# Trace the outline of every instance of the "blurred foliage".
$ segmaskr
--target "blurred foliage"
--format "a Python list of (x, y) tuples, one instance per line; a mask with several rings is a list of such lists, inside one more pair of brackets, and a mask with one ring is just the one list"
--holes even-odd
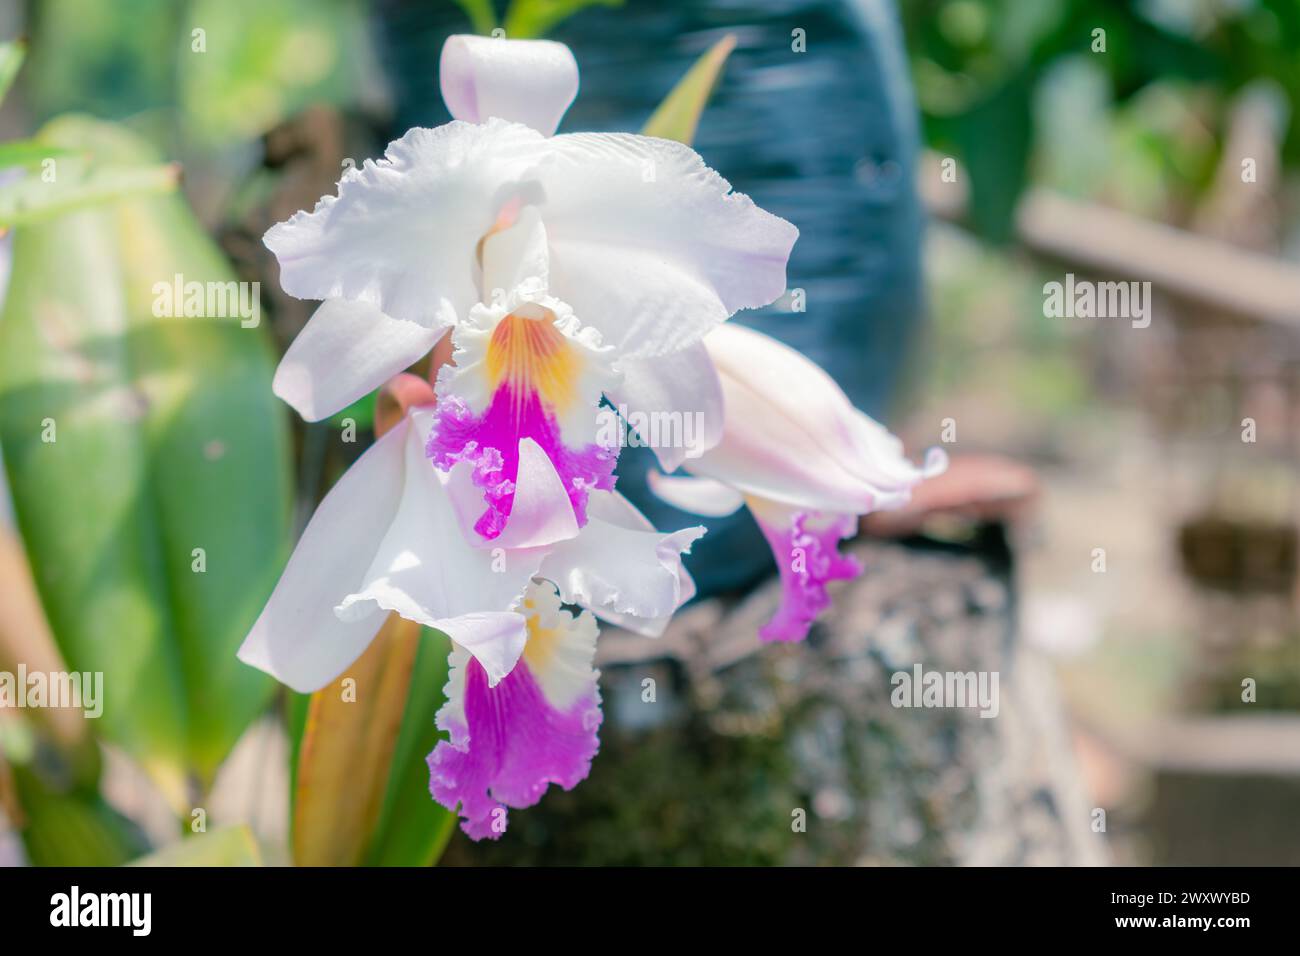
[(254, 139), (315, 100), (351, 105), (378, 96), (365, 19), (368, 6), (361, 0), (339, 0), (329, 3), (300, 0), (234, 4), (221, 0), (50, 0), (32, 6), (33, 64), (26, 88), (28, 102), (40, 119), (65, 111), (85, 111), (103, 118), (133, 120), (162, 144), (202, 151), (229, 147)]
[(6, 42), (0, 46), (0, 99), (4, 98), (7, 94), (22, 65), (25, 55), (25, 44), (20, 42)]
[[(126, 200), (15, 230), (11, 282), (0, 326), (0, 436), (17, 520), (59, 649), (72, 670), (104, 672), (106, 704), (97, 730), (141, 761), (164, 787), (174, 807), (188, 807), (190, 781), (205, 788), (245, 727), (265, 706), (274, 686), (267, 677), (239, 663), (233, 654), (279, 572), (289, 530), (288, 449), (283, 412), (269, 391), (273, 360), (264, 329), (241, 328), (238, 318), (160, 318), (154, 314), (155, 284), (181, 274), (189, 281), (230, 283), (236, 277), (178, 196)], [(83, 151), (105, 164), (143, 164), (155, 160), (150, 149), (119, 126), (70, 116), (50, 123), (37, 138), (54, 146)], [(195, 548), (203, 548), (204, 571), (197, 573)]]
[(512, 0), (505, 17), (504, 28), (508, 37), (517, 38), (542, 37), (562, 21), (588, 7), (598, 6), (617, 7), (623, 0)]
[(491, 0), (453, 0), (469, 17), (472, 32), (487, 35), (498, 29), (504, 30), (505, 36), (517, 39), (542, 37), (563, 20), (589, 6), (619, 6), (623, 0), (510, 0), (503, 19), (499, 18), (497, 10), (498, 5)]
[(97, 747), (90, 741), (73, 744), (59, 740), (45, 727), (23, 715), (6, 714), (0, 722), (0, 807), (21, 835), (28, 859), (35, 865), (70, 866), (109, 866), (123, 864), (147, 849), (147, 842), (141, 830), (106, 801), (100, 791), (101, 763)]
[(145, 851), (148, 845), (143, 833), (130, 821), (107, 803), (95, 788), (87, 787), (70, 792), (48, 784), (28, 768), (20, 765), (14, 770), (19, 800), (26, 818), (20, 829), (28, 859), (34, 866), (61, 866), (90, 867), (122, 865)]
[[(1100, 5), (1093, 0), (1046, 0), (1029, 4), (1014, 0), (914, 0), (900, 5), (908, 37), (918, 98), (930, 144), (960, 156), (971, 177), (971, 222), (987, 239), (1010, 239), (1014, 206), (1026, 184), (1036, 154), (1064, 136), (1094, 162), (1099, 138), (1114, 135), (1121, 148), (1107, 155), (1137, 156), (1132, 193), (1137, 200), (1155, 175), (1170, 181), (1173, 195), (1200, 193), (1209, 182), (1233, 98), (1246, 86), (1267, 81), (1281, 90), (1289, 107), (1283, 156), (1290, 165), (1300, 160), (1296, 120), (1300, 100), (1300, 5), (1293, 0), (1260, 0), (1254, 3), (1206, 0), (1118, 0)], [(1083, 98), (1039, 107), (1040, 97), (1062, 67), (1072, 69)], [(1192, 93), (1202, 99), (1192, 127), (1209, 128), (1210, 137), (1185, 136), (1187, 125), (1178, 123)], [(1075, 123), (1106, 116), (1115, 108), (1118, 129)], [(1183, 91), (1178, 97), (1150, 97), (1158, 89)], [(1092, 177), (1106, 176), (1106, 163), (1092, 163)], [(1104, 52), (1094, 50), (1100, 31), (1104, 31)]]
[(226, 0), (196, 0), (190, 5), (188, 22), (205, 31), (206, 54), (194, 53), (197, 37), (183, 36), (180, 57), (193, 57), (178, 74), (181, 107), (197, 138), (217, 145), (230, 138), (252, 138), (281, 122), (315, 100), (345, 104), (358, 98), (358, 90), (364, 89), (368, 54), (364, 4), (353, 2), (322, 4), (313, 0), (285, 0), (275, 3), (234, 4)]
[[(172, 191), (176, 184), (176, 169), (170, 166), (156, 165), (91, 164), (86, 154), (38, 141), (21, 140), (0, 143), (0, 234), (10, 227), (38, 222), (70, 210), (101, 202), (109, 202), (130, 195)], [(0, 101), (6, 96), (25, 59), (25, 42), (0, 43)]]
[(251, 831), (243, 824), (208, 833), (197, 834), (150, 855), (131, 861), (130, 866), (151, 867), (202, 866), (241, 867), (262, 865), (261, 852)]
[(0, 188), (0, 228), (8, 228), (41, 222), (63, 213), (99, 203), (110, 203), (132, 195), (169, 192), (175, 188), (178, 176), (177, 168), (169, 165), (111, 164), (92, 162), (89, 158), (74, 154), (65, 158), (56, 158), (52, 153), (67, 154), (66, 150), (45, 148), (45, 157), (34, 159), (42, 148), (41, 144), (11, 143), (0, 147), (0, 164), (7, 158), (15, 165), (22, 165), (22, 156), (30, 156), (43, 167), (40, 175), (34, 172)]

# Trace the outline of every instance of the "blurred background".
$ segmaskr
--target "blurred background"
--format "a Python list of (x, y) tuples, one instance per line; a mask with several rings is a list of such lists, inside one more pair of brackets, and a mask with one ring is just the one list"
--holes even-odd
[[(25, 38), (25, 58), (0, 113), (0, 156), (35, 180), (50, 156), (74, 171), (67, 208), (37, 211), (26, 193), (1, 201), (9, 275), (0, 335), (0, 668), (104, 670), (106, 716), (0, 710), (0, 860), (8, 864), (159, 862), (434, 863), (843, 863), (1300, 864), (1300, 646), (1296, 540), (1300, 509), (1300, 5), (1291, 0), (819, 0), (464, 0), (8, 0), (0, 3), (0, 39)], [(426, 633), (409, 657), (365, 659), (379, 701), (345, 710), (285, 692), (232, 658), (315, 503), (372, 438), (374, 396), (322, 424), (305, 426), (269, 393), (270, 371), (312, 309), (283, 295), (262, 232), (332, 190), (340, 174), (413, 125), (444, 123), (436, 63), (445, 36), (494, 29), (570, 43), (584, 84), (560, 130), (638, 130), (690, 66), (729, 34), (735, 40), (693, 144), (736, 187), (800, 227), (786, 300), (740, 319), (794, 344), (830, 370), (859, 405), (903, 436), (911, 453), (942, 444), (954, 466), (904, 514), (868, 524), (859, 548), (869, 567), (803, 648), (758, 648), (753, 631), (772, 601), (770, 557), (742, 520), (712, 530), (691, 566), (706, 592), (657, 647), (613, 632), (601, 639), (607, 726), (590, 781), (517, 814), (499, 845), (471, 846), (427, 797), (425, 763), (444, 677), (446, 639)], [(891, 709), (888, 674), (913, 664), (1002, 672), (1003, 714), (993, 720)], [(187, 279), (260, 282), (261, 324), (191, 319), (162, 331), (150, 309), (154, 282)], [(1078, 280), (1151, 282), (1152, 322), (1052, 316), (1044, 284)], [(642, 495), (645, 456), (625, 455), (618, 484), (667, 527), (679, 518)], [(389, 716), (402, 727), (379, 744), (364, 732)], [(639, 705), (645, 676), (660, 681), (660, 707)], [(58, 426), (57, 456), (40, 437), (47, 417)], [(180, 169), (173, 192), (150, 173)]]

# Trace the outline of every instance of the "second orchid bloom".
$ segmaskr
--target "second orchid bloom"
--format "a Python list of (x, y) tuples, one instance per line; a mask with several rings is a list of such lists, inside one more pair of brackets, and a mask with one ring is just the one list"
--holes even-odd
[[(450, 736), (429, 757), (431, 794), (460, 815), (470, 837), (498, 837), (506, 826), (506, 808), (531, 806), (552, 783), (569, 788), (585, 777), (597, 748), (596, 617), (656, 636), (695, 587), (681, 560), (704, 527), (659, 533), (614, 488), (618, 446), (599, 425), (614, 407), (652, 415), (691, 415), (705, 424), (694, 448), (655, 447), (665, 471), (687, 462), (696, 479), (663, 478), (659, 490), (703, 513), (701, 493), (730, 507), (748, 500), (778, 554), (802, 546), (811, 558), (799, 574), (782, 569), (788, 600), (765, 637), (798, 638), (826, 602), (824, 582), (857, 570), (835, 551), (858, 514), (903, 502), (910, 487), (940, 464), (913, 469), (888, 434), (835, 397), (802, 358), (765, 338), (721, 325), (733, 312), (768, 304), (783, 294), (795, 226), (756, 207), (680, 143), (629, 134), (552, 134), (577, 91), (577, 68), (567, 47), (552, 42), (451, 37), (442, 57), (443, 96), (456, 120), (436, 129), (414, 129), (390, 145), (383, 159), (347, 172), (334, 195), (267, 232), (287, 293), (323, 302), (286, 354), (275, 377), (274, 390), (310, 421), (329, 416), (420, 361), (448, 334), (454, 353), (430, 390), (337, 483), (310, 521), (278, 585), (240, 650), (240, 658), (303, 692), (318, 690), (343, 673), (368, 646), (389, 613), (444, 631), (453, 641), (450, 677), (438, 724)], [(774, 419), (762, 405), (773, 388), (797, 408)]]

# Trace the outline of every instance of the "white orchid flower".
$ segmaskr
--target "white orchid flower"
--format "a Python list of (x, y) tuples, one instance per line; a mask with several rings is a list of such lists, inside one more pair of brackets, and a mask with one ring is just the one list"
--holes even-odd
[(444, 46), (441, 75), (445, 101), (457, 120), (435, 129), (414, 129), (388, 147), (384, 158), (347, 171), (335, 195), (269, 229), (264, 241), (281, 263), (281, 284), (291, 296), (325, 300), (285, 355), (275, 377), (274, 391), (311, 421), (333, 414), (421, 358), (450, 330), (459, 364), (439, 381), (440, 406), (430, 455), (441, 469), (466, 460), (483, 502), (471, 525), (485, 541), (505, 535), (519, 494), (520, 443), (529, 438), (543, 450), (580, 527), (590, 491), (611, 489), (617, 447), (595, 429), (602, 395), (618, 407), (700, 421), (704, 426), (691, 449), (679, 441), (656, 450), (668, 468), (711, 445), (721, 431), (721, 392), (701, 338), (737, 310), (769, 304), (786, 290), (785, 266), (798, 230), (733, 191), (689, 146), (632, 134), (551, 134), (576, 92), (577, 69), (567, 48), (558, 43), (455, 36)]
[[(622, 495), (592, 491), (585, 527), (546, 507), (545, 483), (557, 481), (540, 448), (528, 438), (521, 441), (521, 471), (543, 475), (536, 481), (521, 481), (511, 534), (555, 540), (546, 546), (485, 546), (464, 537), (453, 484), (463, 462), (447, 473), (432, 468), (424, 452), (435, 413), (424, 407), (411, 409), (342, 476), (313, 515), (268, 602), (237, 654), (241, 659), (305, 694), (329, 684), (366, 650), (390, 612), (446, 633), (453, 641), (451, 681), (437, 721), (452, 737), (429, 756), (433, 794), (451, 810), (461, 805), (467, 834), (496, 837), (504, 830), (504, 807), (535, 804), (551, 782), (570, 787), (584, 777), (597, 747), (599, 697), (593, 668), (596, 616), (651, 636), (661, 633), (673, 612), (696, 592), (680, 557), (705, 530), (697, 527), (660, 535)], [(561, 600), (587, 609), (576, 617), (560, 609)]]
[(685, 468), (693, 477), (650, 473), (651, 487), (660, 498), (686, 511), (717, 518), (747, 504), (773, 550), (782, 583), (782, 600), (775, 617), (759, 631), (766, 641), (797, 641), (805, 637), (814, 618), (829, 605), (827, 582), (855, 577), (862, 570), (857, 560), (839, 554), (838, 543), (856, 532), (859, 515), (904, 506), (916, 484), (945, 470), (947, 459), (941, 448), (931, 449), (921, 467), (905, 458), (900, 440), (855, 407), (831, 377), (800, 353), (767, 336), (732, 323), (712, 331), (704, 342), (721, 378), (726, 410), (720, 443)]

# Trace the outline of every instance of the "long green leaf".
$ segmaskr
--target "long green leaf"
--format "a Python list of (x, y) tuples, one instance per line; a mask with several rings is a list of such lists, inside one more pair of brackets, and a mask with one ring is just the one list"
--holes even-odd
[(512, 0), (504, 21), (505, 36), (514, 39), (542, 37), (562, 21), (587, 7), (596, 6), (616, 7), (622, 5), (622, 0)]
[(486, 35), (497, 27), (497, 18), (490, 0), (455, 0), (469, 18), (473, 29), (475, 33)]
[(301, 729), (295, 767), (292, 845), (295, 862), (301, 865), (386, 865), (427, 866), (437, 861), (456, 818), (431, 799), (426, 756), (440, 739), (433, 718), (442, 701), (450, 644), (446, 636), (391, 615), (364, 655), (331, 685), (312, 695)]
[[(443, 690), (447, 677), (450, 641), (444, 634), (425, 628), (422, 633), (409, 675), (409, 691), (388, 702), (391, 707), (401, 706), (401, 722), (388, 764), (378, 817), (367, 822), (364, 832), (362, 862), (376, 866), (429, 866), (436, 862), (454, 829), (456, 816), (434, 802), (429, 791), (429, 775), (425, 758), (442, 738), (433, 720), (444, 699)], [(294, 695), (290, 698), (289, 727), (291, 743), (291, 789), (295, 802), (295, 835), (299, 816), (297, 802), (302, 799), (321, 800), (321, 794), (307, 795), (298, 785), (301, 757), (313, 695)], [(346, 758), (347, 742), (338, 737), (323, 744)], [(337, 862), (343, 859), (337, 849), (328, 850)], [(338, 841), (332, 833), (323, 837), (332, 844)], [(312, 729), (313, 736), (321, 733), (319, 722)], [(334, 794), (331, 800), (340, 801), (343, 795)], [(319, 753), (310, 760), (320, 761)]]
[(700, 117), (711, 95), (726, 61), (736, 44), (735, 34), (727, 34), (705, 52), (674, 87), (651, 116), (642, 130), (642, 134), (678, 141), (689, 145), (694, 140)]
[(32, 168), (41, 166), (47, 159), (57, 159), (65, 157), (75, 157), (79, 154), (66, 150), (52, 148), (47, 144), (32, 140), (17, 140), (0, 144), (0, 169), (8, 169), (14, 167)]
[(0, 44), (0, 102), (6, 97), (20, 68), (25, 57), (26, 47), (22, 41), (8, 41)]
[(104, 165), (70, 158), (53, 161), (53, 178), (47, 179), (45, 173), (27, 175), (0, 187), (0, 228), (35, 224), (83, 207), (113, 202), (136, 195), (168, 192), (176, 187), (180, 169), (174, 165)]
[(363, 862), (381, 813), (420, 638), (420, 626), (391, 613), (367, 650), (338, 679), (312, 695), (298, 755), (294, 787), (292, 849), (295, 864), (315, 866), (354, 866)]
[[(179, 808), (185, 805), (187, 777), (205, 784), (274, 688), (269, 679), (238, 662), (233, 654), (281, 570), (289, 523), (288, 441), (283, 412), (269, 390), (274, 361), (263, 328), (243, 327), (239, 318), (155, 316), (155, 306), (178, 274), (187, 282), (233, 283), (230, 268), (177, 196), (158, 196), (102, 205), (15, 230), (11, 282), (0, 324), (0, 436), (16, 513), (46, 612), (63, 655), (72, 669), (104, 672), (105, 702), (99, 730), (151, 769)], [(88, 152), (105, 164), (135, 165), (157, 161), (140, 142), (119, 128), (88, 119), (66, 118), (49, 125), (39, 139), (54, 146)]]
[(24, 817), (19, 828), (29, 862), (36, 866), (67, 866), (84, 867), (121, 865), (147, 849), (147, 843), (138, 828), (109, 805), (93, 788), (67, 789), (44, 778), (33, 766), (17, 765), (13, 771), (19, 803)]
[(454, 830), (458, 817), (433, 801), (429, 789), (429, 774), (426, 757), (444, 736), (436, 728), (434, 718), (445, 699), (443, 689), (447, 679), (450, 639), (441, 632), (425, 629), (414, 666), (401, 730), (395, 748), (384, 808), (373, 839), (367, 863), (383, 866), (429, 866), (436, 862)]

